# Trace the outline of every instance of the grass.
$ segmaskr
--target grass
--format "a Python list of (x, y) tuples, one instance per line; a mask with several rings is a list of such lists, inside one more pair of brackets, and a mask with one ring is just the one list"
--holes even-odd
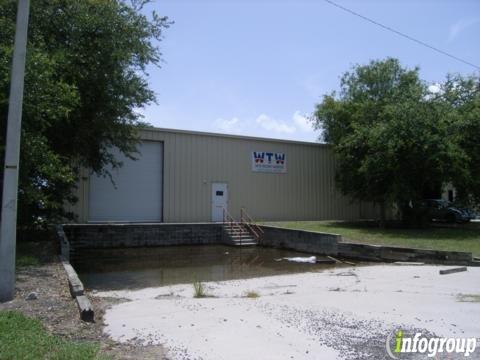
[(92, 343), (83, 343), (62, 339), (61, 337), (49, 334), (43, 327), (40, 321), (28, 318), (19, 312), (7, 311), (0, 311), (0, 359), (22, 359), (27, 360), (32, 359), (71, 360), (80, 359), (84, 360), (93, 359), (99, 359), (98, 355), (99, 345)]
[(248, 291), (245, 293), (245, 297), (248, 298), (257, 298), (261, 296), (257, 293), (258, 292), (253, 291)]
[(388, 228), (383, 229), (370, 222), (314, 221), (299, 221), (295, 222), (270, 222), (265, 224), (294, 229), (341, 234), (344, 241), (360, 243), (385, 245), (440, 250), (472, 252), (474, 256), (480, 257), (480, 223), (472, 223), (454, 226), (444, 227), (431, 227), (420, 229), (404, 228), (400, 227)]
[(41, 259), (43, 254), (41, 253), (47, 251), (43, 248), (47, 245), (43, 243), (24, 242), (17, 241), (16, 252), (16, 267), (18, 268), (30, 266), (37, 266), (42, 263)]
[(206, 294), (205, 289), (201, 281), (196, 281), (193, 283), (194, 291), (194, 298), (203, 298), (210, 297), (210, 296)]
[(16, 258), (16, 266), (17, 268), (29, 266), (36, 266), (40, 264), (40, 262), (38, 258), (34, 256), (30, 255), (26, 255), (18, 254)]
[(480, 294), (459, 294), (457, 297), (457, 301), (462, 302), (471, 302), (480, 303)]

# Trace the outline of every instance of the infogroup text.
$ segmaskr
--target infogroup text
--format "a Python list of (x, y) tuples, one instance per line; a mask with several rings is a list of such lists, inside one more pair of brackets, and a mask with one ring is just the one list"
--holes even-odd
[(453, 353), (462, 354), (466, 357), (468, 357), (475, 351), (477, 344), (477, 338), (456, 338), (434, 337), (428, 337), (424, 336), (420, 333), (416, 333), (413, 337), (407, 337), (401, 329), (395, 332), (395, 345), (392, 350), (390, 342), (392, 338), (392, 333), (387, 338), (386, 349), (389, 356), (394, 359), (399, 359), (399, 355), (402, 353), (416, 353), (425, 354), (429, 357), (433, 357), (440, 353)]

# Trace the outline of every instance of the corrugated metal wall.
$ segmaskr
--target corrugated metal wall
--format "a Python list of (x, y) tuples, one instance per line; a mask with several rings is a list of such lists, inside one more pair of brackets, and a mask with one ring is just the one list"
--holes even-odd
[[(228, 210), (236, 218), (240, 218), (240, 207), (245, 207), (250, 215), (257, 220), (292, 220), (353, 219), (374, 217), (374, 210), (370, 204), (353, 203), (336, 190), (334, 182), (335, 163), (333, 155), (328, 146), (317, 144), (227, 136), (160, 129), (150, 129), (141, 131), (141, 139), (152, 141), (162, 141), (164, 145), (164, 199), (163, 210), (164, 222), (202, 222), (211, 220), (211, 182), (224, 182), (228, 184), (229, 199)], [(287, 173), (261, 173), (252, 171), (251, 158), (252, 151), (265, 151), (285, 153), (287, 161)], [(79, 215), (79, 221), (84, 222), (88, 220), (88, 174), (84, 173), (79, 188), (78, 195), (80, 200), (73, 210)]]

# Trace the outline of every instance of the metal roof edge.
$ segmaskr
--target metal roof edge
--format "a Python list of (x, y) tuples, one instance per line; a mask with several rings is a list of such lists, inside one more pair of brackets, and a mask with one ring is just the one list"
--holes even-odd
[(177, 133), (190, 135), (207, 136), (227, 138), (237, 139), (242, 140), (250, 140), (268, 142), (273, 142), (294, 144), (325, 147), (330, 147), (330, 144), (313, 142), (291, 140), (271, 138), (240, 135), (219, 133), (206, 132), (190, 130), (174, 129), (168, 128), (150, 127), (138, 128), (142, 132), (160, 132)]

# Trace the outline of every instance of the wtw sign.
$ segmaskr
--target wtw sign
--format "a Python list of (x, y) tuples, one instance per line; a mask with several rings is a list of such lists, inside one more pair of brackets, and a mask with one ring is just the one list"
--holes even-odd
[(252, 153), (252, 171), (257, 172), (285, 173), (287, 172), (286, 159), (285, 153), (278, 153), (268, 152), (256, 151)]

